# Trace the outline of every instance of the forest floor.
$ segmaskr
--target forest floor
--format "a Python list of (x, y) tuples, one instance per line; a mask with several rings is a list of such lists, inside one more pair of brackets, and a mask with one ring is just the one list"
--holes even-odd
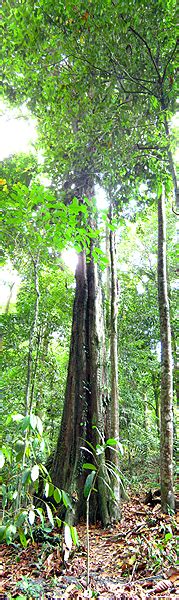
[(45, 541), (31, 542), (25, 550), (19, 544), (1, 545), (1, 552), (3, 568), (0, 592), (0, 600), (14, 599), (19, 600), (81, 600), (87, 598), (92, 598), (112, 600), (144, 599), (177, 598), (176, 544), (175, 546), (177, 519), (173, 517), (162, 514), (160, 504), (153, 507), (145, 504), (141, 496), (136, 494), (130, 497), (129, 501), (123, 504), (121, 521), (115, 527), (105, 530), (97, 526), (90, 526), (90, 590), (86, 583), (86, 531), (85, 524), (80, 524), (77, 529), (80, 543), (79, 547), (74, 547), (73, 551), (68, 559), (67, 563), (64, 563), (59, 542), (58, 532), (53, 530)]

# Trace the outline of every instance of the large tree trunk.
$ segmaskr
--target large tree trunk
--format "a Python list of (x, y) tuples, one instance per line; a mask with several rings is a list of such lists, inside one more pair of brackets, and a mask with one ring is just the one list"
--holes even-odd
[[(105, 374), (104, 327), (103, 316), (102, 295), (98, 267), (94, 262), (93, 255), (94, 244), (92, 240), (89, 257), (86, 261), (85, 250), (80, 254), (76, 271), (76, 289), (73, 314), (71, 344), (64, 407), (60, 432), (54, 457), (51, 472), (53, 483), (68, 492), (75, 494), (76, 500), (74, 508), (74, 522), (85, 516), (86, 509), (83, 494), (84, 484), (87, 474), (82, 468), (83, 462), (94, 462), (87, 451), (81, 449), (81, 447), (89, 448), (86, 442), (90, 442), (95, 448), (104, 438), (104, 407), (103, 402), (104, 396)], [(93, 523), (99, 517), (104, 527), (111, 522), (112, 516), (110, 508), (110, 494), (109, 487), (110, 481), (105, 462), (105, 455), (103, 452), (98, 458), (99, 473), (95, 486), (98, 492), (91, 494), (90, 505), (90, 519)], [(89, 197), (94, 195), (93, 189)], [(94, 223), (89, 224), (94, 228)]]
[(172, 360), (171, 337), (169, 306), (167, 284), (166, 246), (166, 230), (165, 207), (165, 194), (163, 189), (162, 193), (158, 201), (158, 295), (160, 323), (161, 355), (161, 406), (160, 415), (161, 419), (160, 442), (160, 467), (161, 489), (161, 502), (163, 510), (167, 512), (167, 505), (174, 509), (173, 478), (173, 422), (172, 401), (173, 395), (172, 372)]
[[(86, 319), (88, 292), (85, 251), (79, 255), (76, 271), (76, 290), (73, 311), (72, 332), (65, 398), (61, 426), (52, 468), (52, 477), (54, 484), (67, 491), (76, 495), (80, 500), (80, 507), (83, 513), (82, 491), (84, 482), (84, 476), (82, 472), (82, 456), (81, 447), (84, 443), (86, 436), (86, 414), (87, 410), (86, 401)], [(77, 503), (76, 504), (76, 513), (77, 511)], [(78, 518), (78, 513), (75, 517)]]
[[(92, 242), (90, 261), (87, 266), (88, 290), (87, 317), (87, 441), (90, 441), (95, 448), (104, 438), (104, 425), (105, 421), (104, 406), (104, 388), (106, 380), (105, 375), (105, 349), (104, 326), (101, 283), (98, 272), (98, 268), (92, 257), (93, 244)], [(95, 522), (96, 518), (100, 518), (104, 526), (110, 523), (111, 518), (109, 510), (109, 499), (110, 495), (105, 483), (110, 484), (109, 478), (105, 463), (105, 454), (98, 455), (99, 473), (97, 484), (98, 494), (91, 499), (91, 509), (90, 514), (92, 522)]]

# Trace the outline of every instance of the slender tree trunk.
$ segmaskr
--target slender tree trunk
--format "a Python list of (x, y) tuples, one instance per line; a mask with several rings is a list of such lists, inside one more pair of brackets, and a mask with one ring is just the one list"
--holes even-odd
[(177, 178), (175, 169), (174, 162), (172, 154), (170, 147), (171, 143), (171, 139), (168, 121), (167, 122), (166, 114), (164, 114), (164, 124), (166, 136), (169, 144), (168, 151), (168, 159), (170, 171), (171, 176), (173, 181), (174, 197), (176, 204), (176, 208), (178, 211), (179, 207), (179, 192)]
[(5, 309), (5, 314), (8, 314), (9, 313), (9, 309), (12, 297), (14, 285), (15, 285), (15, 282), (13, 282), (10, 286), (9, 295), (7, 301), (7, 303)]
[(174, 380), (173, 385), (174, 383), (174, 388), (176, 396), (177, 406), (179, 405), (179, 390), (178, 371), (178, 351), (177, 344), (174, 331), (173, 331), (171, 327), (172, 343), (173, 356), (174, 366)]
[(148, 428), (147, 415), (147, 395), (145, 392), (143, 395), (143, 403), (144, 415), (143, 426), (144, 424), (144, 429), (147, 435), (148, 432)]
[(154, 397), (155, 403), (155, 410), (156, 422), (158, 437), (160, 437), (160, 377), (158, 373), (154, 373), (153, 371), (152, 376), (152, 384)]
[[(111, 276), (110, 279), (111, 283), (110, 288), (111, 288), (110, 301), (110, 354), (111, 376), (111, 395), (109, 408), (110, 412), (110, 436), (116, 439), (119, 439), (119, 410), (118, 387), (118, 350), (117, 327), (118, 303), (118, 291), (117, 268), (116, 239), (116, 232), (111, 230), (110, 231), (109, 239), (110, 241), (110, 272)], [(115, 519), (119, 519), (120, 495), (120, 484), (118, 479), (114, 475), (113, 479), (113, 489), (116, 499), (116, 503), (113, 502), (113, 514)], [(110, 459), (118, 470), (119, 468), (119, 456), (117, 452), (110, 450)], [(110, 214), (109, 219), (111, 224), (113, 217), (113, 208), (111, 202), (110, 209)]]
[(169, 306), (167, 284), (166, 248), (166, 230), (165, 207), (165, 194), (164, 189), (158, 200), (158, 294), (160, 325), (161, 353), (161, 409), (160, 414), (161, 420), (160, 443), (160, 468), (161, 490), (161, 502), (163, 510), (167, 511), (167, 505), (174, 509), (173, 478), (173, 422), (172, 401), (173, 395), (172, 372), (172, 360), (171, 337)]
[(37, 328), (39, 309), (40, 292), (39, 291), (38, 271), (39, 255), (37, 259), (33, 259), (34, 273), (34, 279), (35, 293), (36, 297), (35, 302), (34, 315), (31, 327), (30, 333), (29, 344), (28, 355), (27, 374), (27, 378), (25, 396), (25, 414), (27, 415), (31, 409), (31, 393), (32, 375), (33, 359), (32, 355), (36, 342)]
[[(35, 350), (37, 343), (37, 328), (39, 312), (39, 306), (40, 296), (38, 275), (39, 259), (39, 252), (36, 259), (32, 258), (34, 270), (34, 286), (36, 295), (35, 300), (34, 314), (30, 331), (27, 367), (27, 375), (25, 395), (25, 415), (28, 416), (32, 409), (32, 404), (34, 392), (34, 388), (35, 380), (33, 380), (33, 351)], [(19, 510), (21, 506), (22, 486), (22, 479), (20, 475), (18, 482), (17, 489), (16, 510)], [(26, 457), (26, 450), (28, 434), (28, 430), (26, 428), (24, 435), (24, 449), (23, 453), (22, 462), (23, 467), (25, 467)], [(38, 351), (38, 347), (36, 357), (34, 368), (35, 368), (34, 377), (36, 377), (37, 361)]]
[(41, 342), (41, 333), (40, 328), (39, 331), (37, 333), (36, 346), (36, 350), (34, 362), (34, 366), (32, 376), (32, 383), (30, 396), (29, 411), (33, 410), (32, 409), (34, 399), (35, 391), (35, 387), (37, 375), (38, 366), (39, 362), (39, 357)]

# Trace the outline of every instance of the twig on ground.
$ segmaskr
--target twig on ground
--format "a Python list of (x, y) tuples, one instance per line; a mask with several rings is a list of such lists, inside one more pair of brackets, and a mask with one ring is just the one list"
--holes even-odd
[(146, 526), (146, 522), (145, 521), (143, 522), (137, 526), (131, 529), (127, 530), (127, 532), (121, 532), (112, 536), (103, 536), (109, 540), (114, 541), (121, 538), (121, 537), (125, 537), (125, 538), (129, 537), (132, 533), (136, 532), (140, 532), (141, 529), (145, 526)]

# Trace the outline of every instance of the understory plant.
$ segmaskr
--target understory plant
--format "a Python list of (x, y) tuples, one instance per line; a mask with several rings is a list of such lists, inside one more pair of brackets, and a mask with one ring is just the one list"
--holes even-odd
[[(3, 510), (2, 519), (2, 523), (0, 527), (0, 541), (6, 541), (7, 544), (11, 544), (15, 539), (19, 539), (22, 546), (26, 548), (29, 537), (33, 540), (35, 532), (40, 528), (45, 532), (49, 532), (55, 526), (61, 529), (63, 525), (65, 542), (68, 554), (70, 551), (73, 543), (77, 545), (78, 541), (76, 529), (60, 519), (58, 515), (58, 506), (62, 505), (73, 511), (73, 506), (70, 497), (65, 491), (60, 489), (52, 484), (51, 478), (46, 468), (42, 463), (47, 454), (48, 450), (46, 443), (43, 437), (43, 428), (41, 419), (36, 415), (32, 413), (28, 416), (17, 413), (8, 416), (6, 425), (10, 428), (11, 439), (14, 437), (13, 445), (3, 444), (0, 454), (0, 465), (3, 470), (2, 495), (2, 506)], [(38, 498), (38, 493), (39, 487), (43, 492)]]

